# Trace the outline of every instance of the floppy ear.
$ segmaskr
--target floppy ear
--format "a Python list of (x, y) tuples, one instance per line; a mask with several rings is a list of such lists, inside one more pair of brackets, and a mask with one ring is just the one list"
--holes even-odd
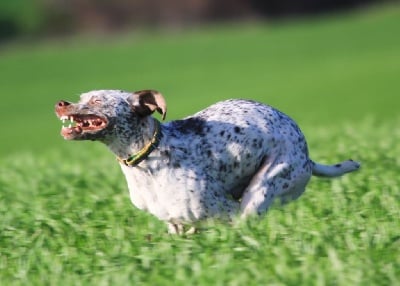
[(142, 116), (146, 116), (150, 115), (155, 111), (159, 112), (162, 116), (162, 120), (164, 120), (166, 116), (167, 110), (166, 103), (164, 97), (158, 91), (152, 90), (140, 90), (142, 91), (137, 91), (133, 93), (129, 101), (131, 103), (132, 107), (138, 114)]

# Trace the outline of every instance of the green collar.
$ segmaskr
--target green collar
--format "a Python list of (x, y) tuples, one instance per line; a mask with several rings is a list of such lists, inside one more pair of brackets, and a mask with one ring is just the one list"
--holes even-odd
[(117, 160), (127, 166), (134, 167), (147, 158), (152, 151), (157, 148), (162, 136), (160, 123), (158, 120), (154, 119), (155, 125), (155, 130), (151, 140), (142, 149), (136, 153), (131, 155), (129, 155), (127, 159), (124, 159), (117, 157)]

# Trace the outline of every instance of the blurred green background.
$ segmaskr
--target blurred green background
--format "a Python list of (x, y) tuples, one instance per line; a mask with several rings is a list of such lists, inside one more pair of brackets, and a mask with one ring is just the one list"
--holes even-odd
[[(111, 0), (2, 0), (0, 6), (0, 281), (1, 285), (322, 285), (400, 285), (400, 180), (398, 174), (400, 163), (400, 115), (400, 6), (395, 2), (348, 0), (269, 0), (186, 0)], [(159, 89), (169, 104), (167, 120), (177, 119), (191, 114), (219, 100), (230, 98), (250, 98), (275, 106), (295, 119), (305, 133), (313, 160), (323, 163), (333, 163), (352, 157), (362, 163), (361, 171), (335, 180), (312, 179), (305, 194), (297, 201), (282, 208), (274, 206), (265, 217), (235, 227), (219, 223), (211, 224), (192, 238), (166, 235), (164, 223), (131, 205), (125, 180), (111, 153), (98, 143), (67, 142), (59, 135), (61, 123), (54, 114), (54, 104), (61, 99), (77, 101), (80, 93), (95, 89), (121, 89), (133, 91), (146, 88)]]
[[(57, 10), (55, 4), (42, 8), (43, 1), (2, 1), (0, 7), (2, 39), (0, 50), (0, 109), (2, 137), (0, 145), (0, 157), (24, 151), (39, 152), (66, 144), (59, 135), (61, 124), (54, 115), (53, 108), (56, 101), (61, 99), (76, 101), (80, 93), (95, 89), (116, 89), (135, 90), (148, 88), (157, 89), (165, 95), (169, 110), (168, 120), (179, 118), (199, 110), (216, 101), (231, 98), (251, 98), (273, 105), (296, 119), (307, 135), (317, 126), (332, 126), (344, 121), (358, 121), (368, 118), (381, 121), (397, 117), (399, 105), (400, 51), (400, 7), (396, 5), (365, 6), (333, 13), (322, 13), (307, 13), (288, 11), (258, 15), (241, 6), (226, 16), (214, 17), (192, 12), (193, 17), (164, 16), (161, 3), (159, 21), (150, 22), (146, 15), (141, 18), (125, 15), (117, 25), (114, 17), (104, 20), (94, 12), (79, 16), (79, 1), (71, 1), (69, 9)], [(104, 12), (105, 6), (101, 15), (119, 14), (110, 8), (110, 13)]]

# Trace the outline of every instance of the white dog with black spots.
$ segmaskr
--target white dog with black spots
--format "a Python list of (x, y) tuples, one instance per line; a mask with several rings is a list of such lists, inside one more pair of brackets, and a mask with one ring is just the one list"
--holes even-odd
[(97, 90), (82, 94), (78, 104), (60, 100), (55, 107), (56, 114), (61, 120), (69, 122), (69, 126), (63, 127), (61, 132), (64, 138), (70, 140), (96, 140), (105, 143), (117, 157), (128, 184), (131, 201), (137, 208), (149, 212), (161, 220), (166, 222), (170, 233), (184, 233), (189, 226), (191, 232), (199, 221), (211, 218), (227, 219), (265, 213), (275, 198), (285, 202), (298, 198), (303, 192), (312, 175), (328, 177), (335, 177), (359, 169), (360, 164), (351, 160), (329, 166), (315, 163), (309, 157), (307, 144), (303, 135), (296, 123), (285, 114), (267, 105), (250, 100), (236, 99), (219, 102), (187, 118), (162, 124), (150, 115), (157, 110), (165, 118), (167, 109), (165, 100), (159, 92), (152, 90), (145, 90), (132, 93), (118, 90)]

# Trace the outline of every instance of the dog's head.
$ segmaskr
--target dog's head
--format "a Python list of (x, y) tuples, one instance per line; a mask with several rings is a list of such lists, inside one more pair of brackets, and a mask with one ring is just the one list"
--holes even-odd
[(59, 119), (63, 121), (63, 126), (61, 130), (61, 135), (68, 140), (98, 140), (103, 141), (117, 132), (121, 133), (126, 132), (135, 127), (135, 124), (139, 124), (140, 120), (150, 115), (155, 111), (160, 112), (164, 121), (166, 114), (166, 103), (163, 97), (159, 92), (152, 90), (143, 90), (132, 93), (115, 90), (97, 90), (82, 94), (78, 103), (73, 103), (61, 100), (55, 104), (55, 112)]

